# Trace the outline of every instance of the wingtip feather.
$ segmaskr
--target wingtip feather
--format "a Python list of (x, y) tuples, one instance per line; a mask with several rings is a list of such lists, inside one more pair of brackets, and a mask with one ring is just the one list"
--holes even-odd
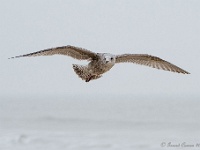
[(23, 55), (19, 55), (21, 56), (16, 56), (8, 58), (9, 59), (13, 59), (23, 57)]

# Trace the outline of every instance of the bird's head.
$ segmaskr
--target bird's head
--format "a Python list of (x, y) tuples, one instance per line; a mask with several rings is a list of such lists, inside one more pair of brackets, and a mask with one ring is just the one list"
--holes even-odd
[(116, 59), (115, 55), (110, 54), (106, 53), (101, 53), (103, 54), (99, 54), (102, 62), (105, 64), (115, 64), (115, 57)]

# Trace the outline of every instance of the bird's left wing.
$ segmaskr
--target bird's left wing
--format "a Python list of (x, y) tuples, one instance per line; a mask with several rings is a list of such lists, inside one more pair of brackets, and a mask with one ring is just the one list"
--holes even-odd
[(61, 55), (65, 55), (70, 56), (76, 59), (81, 60), (86, 60), (95, 59), (96, 57), (96, 53), (90, 51), (82, 48), (72, 46), (68, 45), (69, 46), (65, 46), (53, 48), (46, 49), (39, 51), (23, 55), (12, 57), (11, 58), (27, 57), (40, 56), (44, 56), (57, 55), (55, 54)]
[(158, 57), (145, 54), (125, 54), (121, 55), (117, 55), (116, 58), (116, 63), (119, 63), (130, 62), (142, 65), (144, 65), (155, 68), (164, 70), (169, 71), (180, 73), (187, 74), (189, 74), (190, 73), (186, 71), (173, 64), (162, 59)]

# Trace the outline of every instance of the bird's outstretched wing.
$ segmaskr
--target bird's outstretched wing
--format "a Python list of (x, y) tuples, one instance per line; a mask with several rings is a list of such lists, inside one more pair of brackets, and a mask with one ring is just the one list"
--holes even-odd
[(175, 65), (168, 62), (158, 57), (145, 54), (124, 54), (122, 55), (117, 55), (116, 58), (116, 63), (120, 63), (129, 62), (138, 64), (143, 65), (144, 65), (155, 68), (164, 70), (169, 71), (180, 73), (187, 74), (189, 74), (190, 73), (180, 68)]
[(28, 57), (40, 56), (44, 56), (57, 55), (55, 54), (61, 55), (65, 55), (70, 56), (76, 59), (81, 60), (88, 60), (95, 59), (96, 57), (96, 53), (90, 51), (82, 48), (71, 46), (70, 45), (66, 46), (58, 47), (46, 49), (39, 51), (27, 54), (17, 56), (13, 57), (10, 58)]

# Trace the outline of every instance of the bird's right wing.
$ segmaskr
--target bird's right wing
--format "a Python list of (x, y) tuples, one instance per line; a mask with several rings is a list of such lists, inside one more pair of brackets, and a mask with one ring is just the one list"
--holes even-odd
[(90, 51), (82, 48), (72, 46), (68, 45), (69, 46), (65, 46), (53, 48), (46, 49), (39, 51), (31, 53), (18, 56), (12, 57), (11, 58), (28, 57), (40, 56), (44, 56), (57, 55), (55, 54), (61, 55), (65, 55), (70, 56), (76, 59), (81, 60), (88, 60), (95, 59), (96, 57), (96, 53)]
[(162, 59), (158, 57), (145, 54), (124, 54), (122, 55), (117, 55), (116, 58), (116, 63), (120, 63), (129, 62), (138, 64), (143, 65), (144, 65), (155, 68), (164, 70), (169, 71), (180, 73), (187, 74), (189, 74), (190, 73), (186, 71), (173, 64)]

